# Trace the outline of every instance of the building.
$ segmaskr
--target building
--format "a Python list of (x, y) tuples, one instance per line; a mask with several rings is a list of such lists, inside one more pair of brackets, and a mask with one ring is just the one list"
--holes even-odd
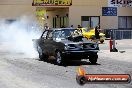
[[(64, 26), (66, 27), (70, 27), (70, 25), (74, 25), (74, 27), (77, 27), (77, 25), (81, 25), (84, 27), (92, 27), (92, 28), (99, 24), (102, 29), (117, 29), (121, 28), (126, 29), (132, 29), (132, 4), (131, 0), (0, 0), (0, 18), (4, 18), (8, 20), (16, 19), (21, 16), (26, 15), (35, 15), (38, 20), (42, 26), (49, 25), (47, 26), (54, 27), (60, 27)], [(116, 5), (117, 8), (106, 8), (109, 6), (113, 6), (111, 5)]]

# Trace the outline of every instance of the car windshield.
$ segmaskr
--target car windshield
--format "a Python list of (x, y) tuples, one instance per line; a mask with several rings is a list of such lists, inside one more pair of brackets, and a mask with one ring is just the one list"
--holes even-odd
[(82, 29), (86, 32), (89, 32), (91, 30), (87, 28)]
[(67, 38), (67, 37), (71, 35), (71, 33), (75, 31), (76, 30), (78, 29), (63, 29), (61, 30), (56, 30), (53, 35), (53, 38), (58, 39), (62, 39), (60, 40), (65, 39)]

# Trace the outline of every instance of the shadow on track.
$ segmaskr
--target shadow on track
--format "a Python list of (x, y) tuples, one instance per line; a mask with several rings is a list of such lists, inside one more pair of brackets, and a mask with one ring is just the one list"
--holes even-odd
[[(85, 61), (77, 60), (73, 60), (71, 61), (67, 61), (62, 65), (60, 65), (65, 67), (70, 66), (74, 66), (87, 65), (102, 65), (97, 63), (95, 64), (93, 64), (88, 61), (89, 60)], [(48, 62), (46, 63), (57, 65), (54, 60), (49, 60), (51, 61), (42, 61), (44, 62)], [(43, 60), (35, 59), (41, 61)]]

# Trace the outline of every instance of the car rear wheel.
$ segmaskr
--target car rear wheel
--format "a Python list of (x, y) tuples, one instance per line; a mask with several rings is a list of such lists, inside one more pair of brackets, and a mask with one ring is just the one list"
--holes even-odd
[(98, 57), (98, 55), (96, 54), (93, 54), (89, 55), (89, 60), (92, 64), (96, 64)]
[(48, 59), (48, 55), (44, 54), (41, 48), (40, 48), (38, 45), (37, 50), (39, 54), (39, 57), (41, 61), (47, 61)]
[(63, 63), (63, 59), (62, 55), (60, 51), (58, 51), (56, 52), (55, 61), (57, 65), (62, 65)]
[(104, 40), (102, 39), (101, 38), (100, 43), (104, 43)]

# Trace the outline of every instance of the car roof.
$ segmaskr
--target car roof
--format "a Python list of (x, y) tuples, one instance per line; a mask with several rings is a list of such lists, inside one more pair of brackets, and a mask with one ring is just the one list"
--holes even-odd
[(52, 30), (50, 31), (57, 30), (63, 30), (74, 29), (78, 29), (76, 28), (53, 28), (49, 29), (45, 29), (49, 31)]

